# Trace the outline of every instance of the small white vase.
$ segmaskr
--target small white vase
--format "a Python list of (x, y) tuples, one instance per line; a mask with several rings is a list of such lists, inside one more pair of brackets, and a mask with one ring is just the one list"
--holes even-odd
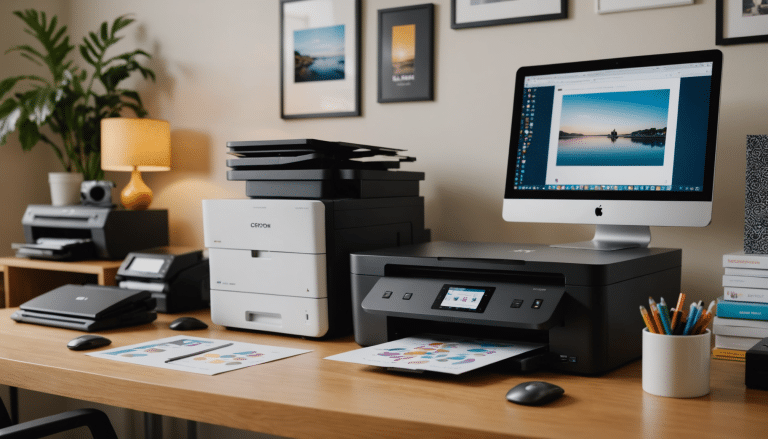
[(57, 172), (49, 172), (49, 182), (51, 193), (51, 204), (54, 206), (72, 205), (80, 203), (80, 188), (83, 181), (83, 174), (79, 173)]

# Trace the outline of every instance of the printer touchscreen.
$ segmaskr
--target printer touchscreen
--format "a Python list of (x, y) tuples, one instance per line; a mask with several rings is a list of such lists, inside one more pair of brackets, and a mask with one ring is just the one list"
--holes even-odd
[(145, 258), (136, 257), (127, 269), (133, 271), (149, 273), (159, 273), (165, 262), (165, 259)]
[(475, 312), (479, 313), (483, 312), (495, 288), (491, 287), (462, 286), (454, 285), (444, 285), (437, 297), (432, 307), (434, 309), (439, 309)]

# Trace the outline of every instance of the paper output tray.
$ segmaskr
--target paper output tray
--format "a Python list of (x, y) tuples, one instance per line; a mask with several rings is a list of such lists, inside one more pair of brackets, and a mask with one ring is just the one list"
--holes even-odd
[[(367, 313), (396, 317), (415, 319), (537, 330), (546, 330), (560, 323), (562, 318), (561, 302), (565, 293), (564, 286), (520, 284), (496, 282), (463, 281), (455, 279), (429, 279), (394, 277), (382, 277), (374, 286), (360, 305)], [(433, 309), (436, 299), (445, 285), (471, 288), (490, 287), (494, 289), (483, 312), (441, 309)], [(410, 298), (406, 299), (406, 293), (411, 293)], [(391, 291), (391, 295), (384, 294)], [(533, 305), (539, 303), (538, 308)]]

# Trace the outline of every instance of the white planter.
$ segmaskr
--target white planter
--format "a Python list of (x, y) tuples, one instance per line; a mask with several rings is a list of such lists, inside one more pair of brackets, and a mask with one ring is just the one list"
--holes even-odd
[(56, 206), (71, 205), (80, 203), (80, 188), (83, 181), (83, 174), (79, 173), (55, 172), (49, 172), (49, 182), (51, 193), (51, 205)]

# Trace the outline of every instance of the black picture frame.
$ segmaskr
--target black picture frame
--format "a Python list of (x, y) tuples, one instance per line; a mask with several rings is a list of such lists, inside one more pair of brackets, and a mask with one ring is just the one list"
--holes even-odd
[(411, 6), (378, 10), (378, 103), (422, 101), (434, 101), (434, 5), (430, 3)]
[[(460, 29), (520, 23), (541, 21), (567, 18), (568, 6), (568, 0), (517, 0), (513, 1), (497, 0), (451, 0), (451, 29)], [(531, 8), (537, 9), (540, 13), (529, 14)]]
[(331, 10), (327, 9), (328, 1), (316, 0), (280, 0), (280, 60), (281, 118), (288, 119), (361, 116), (361, 104), (362, 54), (361, 47), (361, 0), (331, 0)]
[[(729, 45), (753, 43), (768, 42), (768, 15), (745, 15), (743, 8), (744, 0), (717, 0), (716, 5), (716, 45)], [(747, 24), (738, 30), (735, 29), (740, 23)], [(759, 7), (758, 2), (755, 0), (753, 8)], [(732, 26), (735, 30), (727, 30)], [(733, 14), (738, 11), (740, 14)]]

